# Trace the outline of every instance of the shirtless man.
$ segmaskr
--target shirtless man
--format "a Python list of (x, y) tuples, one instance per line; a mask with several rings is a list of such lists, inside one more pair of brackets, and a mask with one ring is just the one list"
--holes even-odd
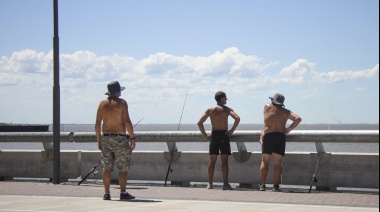
[[(262, 144), (262, 160), (260, 168), (260, 172), (261, 182), (259, 186), (259, 191), (265, 191), (266, 189), (265, 183), (268, 171), (268, 167), (270, 162), (271, 157), (273, 154), (274, 166), (274, 184), (273, 191), (281, 191), (279, 186), (282, 172), (282, 159), (285, 155), (286, 135), (292, 130), (297, 127), (301, 120), (299, 116), (291, 111), (285, 108), (284, 102), (285, 98), (282, 94), (277, 93), (272, 97), (268, 97), (271, 99), (271, 103), (266, 104), (264, 107), (264, 128), (261, 135), (260, 140)], [(289, 127), (285, 127), (288, 119), (292, 120), (293, 122)]]
[[(103, 199), (106, 200), (111, 200), (110, 190), (111, 178), (111, 171), (113, 170), (114, 162), (119, 170), (120, 200), (129, 199), (134, 199), (135, 197), (126, 192), (127, 177), (127, 173), (131, 166), (131, 154), (135, 147), (135, 139), (133, 127), (129, 115), (127, 102), (123, 99), (119, 98), (121, 95), (121, 91), (126, 88), (120, 86), (119, 82), (113, 81), (108, 84), (108, 92), (104, 93), (109, 97), (106, 99), (101, 101), (98, 107), (95, 127), (96, 137), (98, 145), (98, 149), (101, 150), (101, 163), (103, 167), (102, 176), (105, 192)], [(128, 138), (130, 135), (130, 144)], [(126, 134), (126, 130), (128, 131), (128, 135)]]
[[(208, 189), (213, 189), (213, 178), (215, 167), (216, 162), (220, 150), (222, 163), (223, 185), (223, 190), (231, 190), (232, 188), (228, 181), (228, 174), (229, 170), (228, 163), (228, 158), (231, 153), (230, 141), (230, 137), (236, 129), (240, 121), (240, 117), (229, 107), (225, 106), (227, 100), (226, 93), (220, 91), (215, 94), (215, 100), (217, 101), (217, 105), (213, 107), (207, 109), (198, 122), (198, 126), (200, 131), (206, 140), (210, 140), (209, 151), (210, 159), (208, 167), (208, 176), (209, 180)], [(209, 116), (211, 120), (212, 129), (212, 133), (208, 135), (205, 131), (203, 123), (208, 119)], [(228, 131), (228, 117), (231, 116), (235, 120), (232, 128)]]

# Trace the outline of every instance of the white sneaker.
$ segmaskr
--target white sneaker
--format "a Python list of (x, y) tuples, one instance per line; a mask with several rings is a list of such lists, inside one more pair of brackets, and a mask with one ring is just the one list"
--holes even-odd
[(212, 184), (208, 184), (207, 189), (213, 189), (213, 185)]

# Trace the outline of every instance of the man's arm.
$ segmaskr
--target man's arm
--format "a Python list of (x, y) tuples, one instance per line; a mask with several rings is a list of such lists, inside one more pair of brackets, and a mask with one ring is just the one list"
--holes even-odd
[(101, 124), (102, 120), (101, 113), (101, 102), (98, 107), (96, 118), (95, 126), (96, 138), (98, 145), (98, 149), (101, 150)]
[[(128, 105), (126, 101), (123, 101), (123, 110), (124, 118), (126, 126), (127, 132), (128, 130), (128, 136), (129, 134), (130, 138), (135, 138), (134, 131), (131, 120), (130, 119), (128, 108)], [(131, 151), (133, 151), (135, 148), (135, 139), (131, 139), (130, 142)]]
[(234, 123), (232, 128), (226, 133), (229, 137), (230, 136), (233, 134), (237, 127), (240, 121), (240, 118), (231, 108), (230, 111), (229, 115), (234, 119)]
[[(264, 119), (264, 124), (263, 129), (260, 134), (260, 137), (259, 142), (261, 143), (263, 142), (263, 138), (265, 134), (265, 130), (266, 126), (265, 120)], [(264, 107), (263, 111), (263, 115), (265, 118), (265, 114), (268, 109), (270, 106), (270, 104), (265, 104)]]
[(263, 142), (263, 138), (265, 133), (264, 134), (264, 130), (262, 130), (260, 134), (259, 143), (262, 143)]
[(209, 110), (206, 110), (206, 111), (201, 117), (197, 124), (199, 128), (199, 129), (203, 136), (207, 139), (209, 139), (209, 135), (207, 135), (207, 133), (205, 131), (203, 123), (208, 119), (209, 115)]
[(289, 127), (284, 129), (284, 133), (287, 134), (292, 130), (296, 128), (302, 120), (301, 117), (291, 111), (290, 110), (290, 114), (289, 119), (293, 121), (293, 122)]

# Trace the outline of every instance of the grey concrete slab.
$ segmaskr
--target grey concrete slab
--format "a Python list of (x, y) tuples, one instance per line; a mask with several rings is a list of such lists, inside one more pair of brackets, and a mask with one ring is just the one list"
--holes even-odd
[(339, 206), (325, 206), (307, 205), (285, 204), (261, 203), (233, 202), (209, 201), (179, 200), (164, 200), (158, 199), (142, 200), (138, 199), (129, 201), (122, 201), (118, 200), (104, 201), (100, 198), (88, 197), (63, 197), (41, 196), (4, 195), (0, 195), (0, 211), (15, 212), (47, 212), (70, 211), (114, 211), (112, 212), (125, 211), (147, 212), (154, 211), (178, 211), (191, 212), (195, 211), (199, 212), (222, 211), (250, 212), (257, 211), (280, 211), (305, 212), (303, 211), (314, 212), (324, 211), (327, 212), (345, 212), (350, 211), (355, 212), (374, 211), (378, 211), (378, 208), (351, 207)]
[(239, 188), (229, 191), (223, 191), (220, 185), (216, 185), (214, 189), (207, 189), (202, 185), (187, 187), (179, 187), (169, 185), (165, 187), (161, 184), (131, 183), (127, 184), (127, 191), (136, 196), (136, 200), (124, 201), (119, 201), (119, 185), (111, 185), (112, 201), (104, 201), (102, 198), (104, 190), (101, 182), (85, 182), (79, 186), (74, 181), (60, 184), (53, 184), (49, 182), (0, 181), (0, 211), (15, 212), (30, 212), (41, 211), (45, 212), (66, 211), (169, 211), (195, 211), (199, 212), (208, 211), (242, 211), (246, 212), (259, 211), (333, 211), (379, 211), (379, 192), (352, 191), (330, 192), (319, 192), (314, 190), (310, 193), (305, 189), (283, 187), (284, 192), (273, 192), (269, 190), (262, 192), (252, 189)]

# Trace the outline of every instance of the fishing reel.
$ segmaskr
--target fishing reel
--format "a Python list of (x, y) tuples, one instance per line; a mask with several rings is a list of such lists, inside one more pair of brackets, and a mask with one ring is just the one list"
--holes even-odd
[(316, 177), (317, 176), (313, 176), (311, 181), (315, 183), (319, 182), (318, 181)]

